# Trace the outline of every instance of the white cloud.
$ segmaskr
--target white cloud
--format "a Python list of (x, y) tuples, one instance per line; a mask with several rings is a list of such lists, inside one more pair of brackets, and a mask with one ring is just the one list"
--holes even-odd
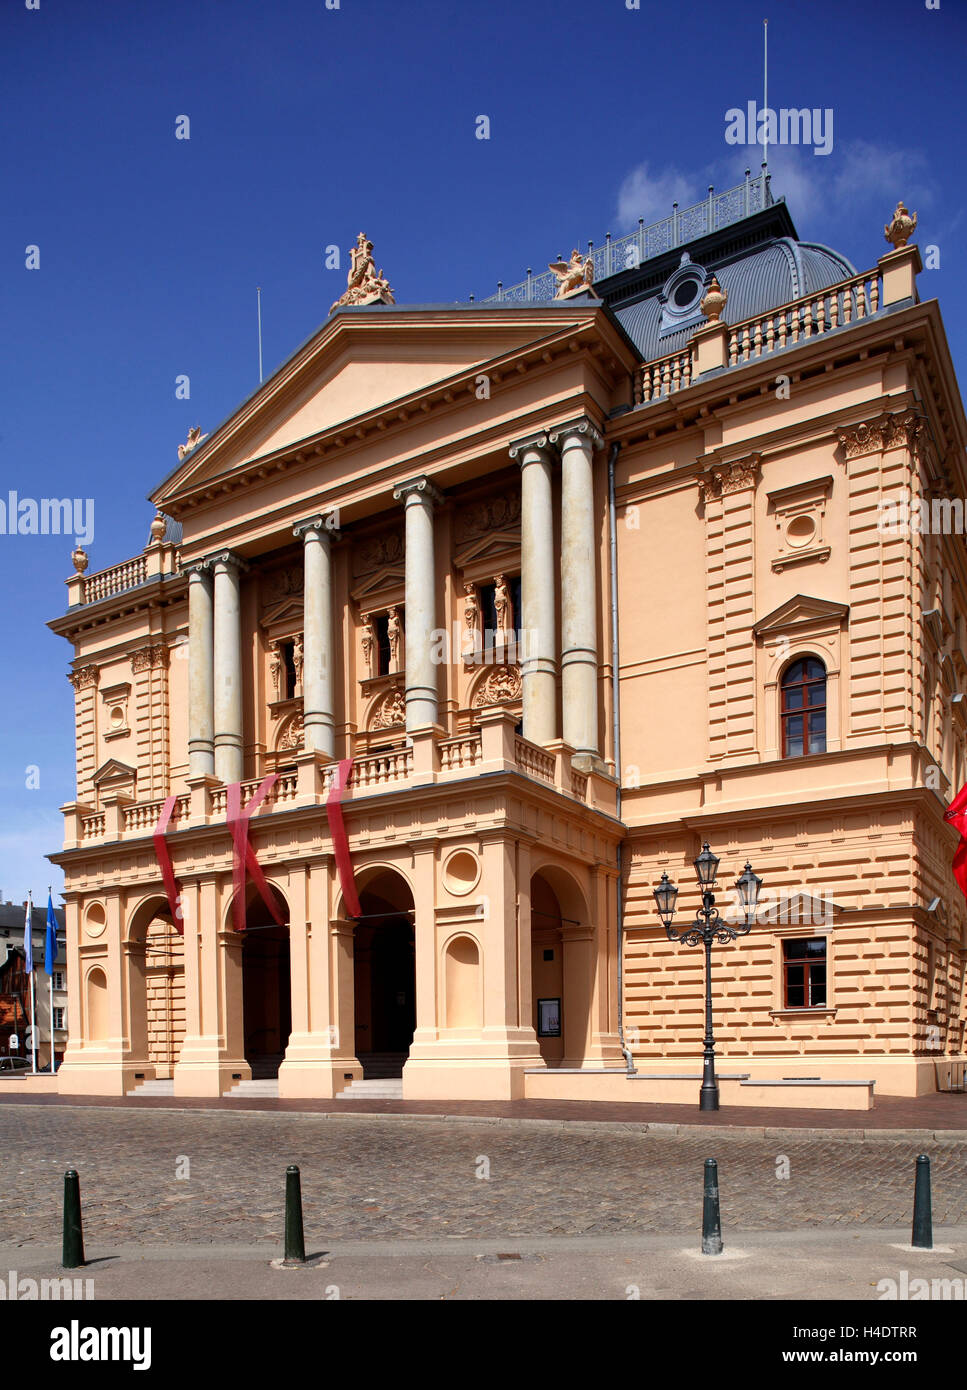
[(632, 228), (641, 216), (648, 225), (672, 214), (673, 202), (678, 201), (681, 208), (699, 201), (703, 191), (697, 178), (690, 178), (674, 168), (651, 172), (647, 163), (642, 163), (630, 172), (624, 180), (618, 194), (617, 220), (622, 229)]

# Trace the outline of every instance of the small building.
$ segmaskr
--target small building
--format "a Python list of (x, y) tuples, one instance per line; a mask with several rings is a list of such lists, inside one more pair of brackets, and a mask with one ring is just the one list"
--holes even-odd
[[(26, 1046), (26, 1032), (32, 1021), (30, 999), (30, 975), (25, 971), (24, 934), (24, 903), (0, 902), (0, 1056), (18, 1056), (30, 1059), (32, 1053)], [(51, 1011), (50, 979), (44, 969), (46, 937), (46, 907), (35, 906), (32, 915), (32, 945), (35, 974), (34, 988), (38, 1029), (37, 1058), (38, 1067), (48, 1067), (50, 1063)], [(64, 909), (54, 909), (57, 922), (58, 953), (53, 976), (53, 1028), (55, 1061), (59, 1064), (65, 1050), (67, 1038), (67, 957)], [(17, 1049), (10, 1046), (11, 1035), (18, 1038)]]

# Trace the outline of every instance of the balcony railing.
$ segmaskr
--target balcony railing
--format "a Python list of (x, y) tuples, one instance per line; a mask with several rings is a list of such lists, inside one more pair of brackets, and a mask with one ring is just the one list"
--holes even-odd
[(83, 602), (86, 604), (133, 589), (147, 580), (147, 558), (143, 554), (115, 566), (95, 573), (85, 577), (83, 583)]
[[(589, 795), (589, 775), (571, 766), (572, 750), (558, 743), (549, 750), (514, 733), (514, 716), (507, 715), (503, 724), (468, 731), (430, 744), (415, 734), (413, 745), (363, 754), (355, 758), (346, 795), (347, 804), (392, 790), (426, 785), (427, 781), (444, 785), (489, 770), (512, 770), (582, 804), (603, 805), (609, 793), (598, 787), (594, 796)], [(113, 803), (101, 810), (77, 804), (66, 813), (67, 828), (65, 838), (68, 847), (99, 842), (151, 837), (158, 825), (166, 798), (156, 798), (127, 805)], [(323, 805), (330, 792), (339, 764), (315, 762), (282, 773), (254, 813), (256, 818), (276, 812)], [(228, 811), (226, 786), (199, 787), (179, 793), (167, 830), (177, 832), (190, 827), (224, 825)], [(262, 783), (258, 778), (241, 783), (242, 806), (247, 804)]]
[[(879, 311), (882, 295), (882, 275), (877, 268), (843, 281), (818, 294), (803, 297), (763, 314), (728, 327), (728, 367), (734, 367), (798, 345), (874, 315)], [(690, 386), (695, 376), (695, 361), (692, 348), (688, 346), (671, 354), (644, 364), (640, 372), (640, 404), (655, 401)]]
[[(615, 239), (608, 233), (604, 243), (596, 247), (589, 241), (587, 254), (593, 262), (595, 282), (636, 267), (648, 260), (733, 223), (772, 204), (769, 175), (765, 172), (753, 178), (748, 170), (744, 183), (717, 195), (711, 187), (707, 197), (683, 210), (674, 203), (671, 214), (647, 226), (641, 218), (635, 231)], [(546, 302), (556, 297), (558, 277), (549, 270), (534, 275), (529, 270), (524, 280), (506, 289), (500, 283), (496, 294), (488, 297), (483, 302), (519, 303)], [(565, 257), (569, 254), (568, 248), (558, 248)]]

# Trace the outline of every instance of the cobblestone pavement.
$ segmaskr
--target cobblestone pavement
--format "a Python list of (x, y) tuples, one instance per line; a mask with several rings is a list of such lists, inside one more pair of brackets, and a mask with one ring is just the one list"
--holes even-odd
[(967, 1223), (967, 1143), (900, 1139), (863, 1143), (832, 1137), (772, 1140), (722, 1131), (664, 1136), (606, 1130), (373, 1117), (326, 1118), (308, 1115), (123, 1110), (15, 1105), (0, 1109), (0, 1243), (51, 1243), (59, 1239), (64, 1170), (75, 1166), (80, 1174), (85, 1236), (89, 1242), (244, 1244), (282, 1240), (284, 1170), (288, 1163), (300, 1164), (307, 1238), (362, 1240), (696, 1232), (701, 1222), (703, 1160), (718, 1159), (724, 1228), (775, 1231), (817, 1227), (903, 1227), (910, 1221), (915, 1153), (922, 1148), (931, 1156), (935, 1225)]

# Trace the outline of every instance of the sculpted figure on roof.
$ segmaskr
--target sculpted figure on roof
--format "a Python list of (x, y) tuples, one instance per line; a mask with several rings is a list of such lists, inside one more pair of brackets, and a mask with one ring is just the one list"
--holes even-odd
[(391, 286), (381, 270), (377, 273), (372, 254), (373, 244), (362, 231), (358, 236), (356, 246), (350, 250), (351, 263), (347, 281), (347, 289), (332, 306), (330, 313), (338, 307), (370, 304), (379, 302), (391, 304), (395, 303)]
[(550, 263), (549, 268), (558, 276), (558, 285), (555, 298), (563, 298), (591, 287), (593, 279), (593, 262), (590, 256), (585, 259), (576, 247), (572, 252), (569, 262)]

